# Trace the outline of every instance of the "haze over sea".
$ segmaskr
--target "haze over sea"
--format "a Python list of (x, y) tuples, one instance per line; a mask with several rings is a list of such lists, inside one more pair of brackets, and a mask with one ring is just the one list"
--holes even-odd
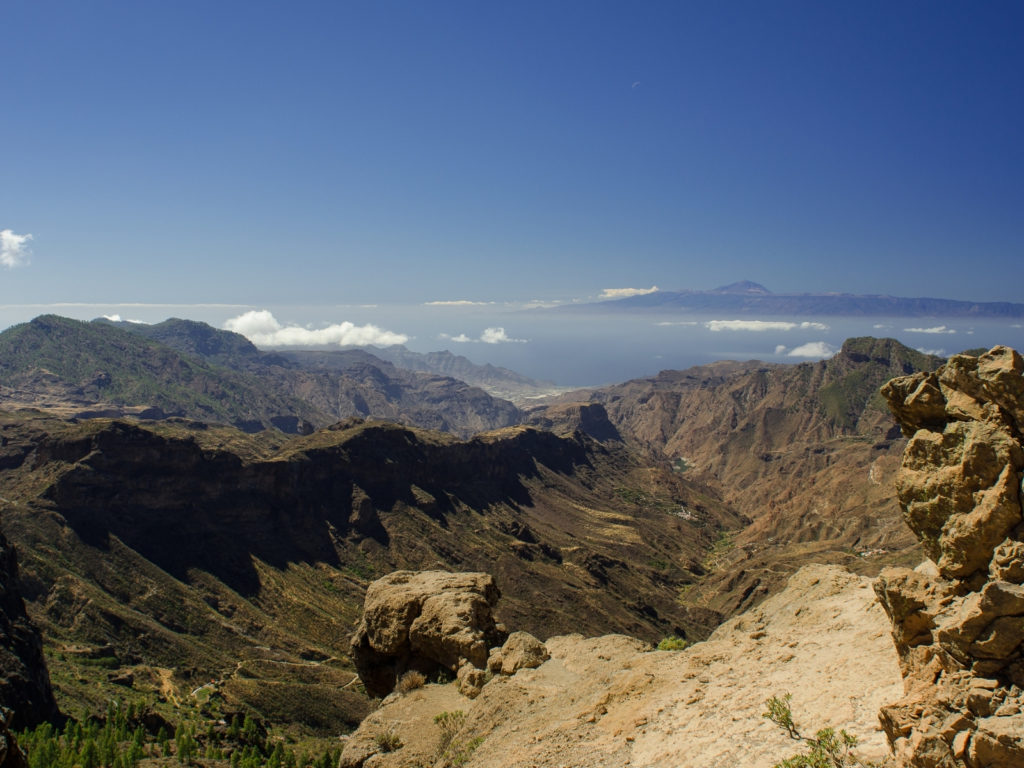
[(1004, 344), (1024, 350), (1024, 320), (995, 318), (891, 317), (797, 317), (726, 314), (610, 314), (578, 308), (571, 312), (492, 304), (419, 305), (282, 305), (250, 306), (93, 304), (39, 307), (0, 305), (0, 329), (47, 311), (84, 320), (105, 316), (151, 323), (174, 317), (201, 320), (219, 328), (233, 326), (265, 349), (273, 348), (252, 331), (270, 314), (280, 328), (273, 336), (276, 341), (288, 340), (286, 334), (299, 332), (306, 340), (300, 345), (337, 349), (345, 333), (367, 333), (382, 340), (405, 336), (404, 346), (416, 352), (448, 350), (479, 364), (489, 363), (562, 386), (602, 385), (720, 360), (759, 360), (776, 363), (794, 363), (825, 358), (837, 351), (845, 339), (856, 336), (892, 337), (913, 348), (944, 356), (968, 349)]

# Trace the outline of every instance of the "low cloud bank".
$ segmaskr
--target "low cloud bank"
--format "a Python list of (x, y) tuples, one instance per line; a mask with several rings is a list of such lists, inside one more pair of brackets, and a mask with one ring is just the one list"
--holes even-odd
[(260, 347), (337, 345), (342, 346), (389, 346), (406, 343), (410, 339), (407, 335), (386, 330), (371, 324), (359, 326), (347, 321), (319, 329), (310, 329), (299, 326), (282, 326), (269, 310), (253, 310), (226, 321), (224, 327), (245, 336), (254, 344)]
[(739, 320), (712, 320), (705, 323), (706, 327), (712, 332), (729, 331), (750, 331), (755, 332), (778, 331), (788, 331), (797, 329), (808, 330), (828, 330), (829, 326), (823, 323), (806, 321), (800, 323), (783, 321)]
[(785, 353), (789, 357), (823, 359), (831, 357), (839, 350), (826, 342), (822, 341), (805, 343), (787, 351), (784, 345), (777, 346), (775, 352), (777, 355)]
[(135, 324), (144, 324), (148, 325), (149, 323), (141, 320), (128, 318), (125, 321), (120, 314), (115, 313), (113, 314), (108, 314), (102, 315), (103, 318), (112, 322), (118, 323), (122, 321)]
[(944, 325), (937, 326), (926, 328), (904, 328), (905, 332), (932, 334), (955, 334), (957, 330), (948, 328)]
[(484, 306), (495, 303), (491, 302), (466, 300), (438, 300), (425, 302), (425, 306)]
[(656, 285), (648, 289), (636, 288), (604, 288), (599, 296), (600, 299), (616, 299), (629, 297), (633, 296), (650, 294), (658, 291), (659, 289)]
[(19, 235), (8, 229), (2, 229), (0, 233), (0, 264), (9, 269), (26, 264), (31, 253), (27, 244), (32, 238), (32, 234)]
[(471, 343), (475, 342), (491, 344), (508, 343), (525, 343), (529, 340), (525, 339), (512, 338), (508, 335), (503, 327), (489, 327), (484, 330), (479, 338), (473, 338), (463, 333), (454, 336), (446, 334), (440, 334), (441, 339), (459, 343)]

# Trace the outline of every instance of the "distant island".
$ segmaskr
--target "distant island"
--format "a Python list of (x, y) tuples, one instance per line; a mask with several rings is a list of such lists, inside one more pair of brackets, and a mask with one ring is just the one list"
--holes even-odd
[(762, 285), (749, 281), (741, 281), (711, 290), (657, 291), (625, 298), (559, 307), (552, 311), (617, 313), (622, 312), (664, 312), (695, 313), (713, 311), (725, 311), (744, 314), (776, 315), (927, 317), (1024, 318), (1024, 303), (996, 302), (979, 302), (934, 298), (912, 298), (883, 295), (859, 295), (844, 293), (774, 293)]

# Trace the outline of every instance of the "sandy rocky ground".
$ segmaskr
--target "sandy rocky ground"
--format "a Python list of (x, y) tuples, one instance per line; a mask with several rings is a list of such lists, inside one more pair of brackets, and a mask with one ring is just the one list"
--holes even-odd
[[(794, 718), (805, 735), (827, 726), (846, 729), (860, 738), (859, 755), (880, 760), (889, 753), (878, 719), (879, 707), (900, 698), (903, 688), (888, 621), (872, 592), (871, 581), (834, 566), (807, 566), (792, 577), (787, 588), (755, 609), (724, 623), (708, 640), (683, 651), (655, 651), (641, 641), (618, 634), (588, 639), (575, 634), (547, 640), (551, 659), (534, 669), (522, 669), (511, 676), (495, 675), (474, 701), (459, 694), (456, 684), (429, 685), (405, 694), (392, 693), (347, 742), (341, 765), (381, 768), (433, 765), (439, 734), (433, 716), (445, 711), (464, 710), (467, 719), (455, 742), (480, 741), (465, 765), (479, 768), (672, 766), (676, 768), (728, 766), (767, 767), (799, 751), (800, 745), (763, 717), (767, 697), (791, 693)], [(380, 752), (376, 737), (385, 731), (397, 735), (403, 746), (391, 752)]]

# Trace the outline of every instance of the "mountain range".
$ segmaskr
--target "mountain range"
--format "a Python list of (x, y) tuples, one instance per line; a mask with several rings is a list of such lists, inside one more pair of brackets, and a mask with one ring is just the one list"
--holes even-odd
[[(397, 568), (475, 570), (490, 572), (505, 595), (498, 619), (543, 638), (564, 632), (624, 632), (652, 642), (670, 634), (700, 640), (725, 619), (779, 592), (787, 576), (811, 560), (840, 563), (866, 574), (920, 558), (920, 548), (901, 524), (891, 479), (905, 442), (876, 392), (892, 376), (934, 369), (941, 361), (889, 340), (851, 338), (831, 360), (793, 365), (726, 362), (569, 394), (525, 411), (451, 377), (400, 368), (362, 350), (261, 352), (241, 336), (182, 319), (138, 328), (44, 316), (0, 335), (0, 427), (0, 521), (20, 556), (19, 584), (31, 619), (38, 627), (61, 706), (99, 710), (115, 696), (147, 697), (161, 707), (184, 706), (192, 692), (212, 681), (227, 710), (252, 713), (294, 734), (323, 736), (354, 725), (367, 712), (368, 700), (355, 689), (347, 640), (368, 582)], [(434, 365), (473, 365), (441, 354)]]
[(361, 350), (263, 353), (242, 336), (194, 321), (173, 319), (154, 325), (102, 321), (84, 322), (48, 315), (0, 332), (0, 408), (35, 407), (66, 416), (134, 416), (146, 418), (179, 417), (231, 425), (248, 432), (271, 428), (298, 434), (354, 416), (383, 419), (465, 435), (519, 423), (520, 413), (514, 405), (452, 377), (402, 369)]
[(948, 317), (971, 317), (1024, 318), (1024, 304), (1005, 302), (978, 302), (933, 298), (912, 298), (883, 295), (859, 295), (843, 293), (773, 293), (762, 285), (749, 281), (741, 281), (712, 290), (657, 291), (618, 299), (561, 306), (547, 311), (616, 313), (623, 312), (648, 312), (693, 313), (725, 311), (742, 314), (806, 316), (811, 315), (823, 316)]

